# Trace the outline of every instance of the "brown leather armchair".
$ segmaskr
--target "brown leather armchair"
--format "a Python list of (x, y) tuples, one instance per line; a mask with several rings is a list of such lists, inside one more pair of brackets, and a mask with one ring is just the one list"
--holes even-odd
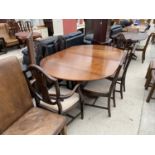
[(9, 28), (7, 23), (0, 23), (0, 37), (5, 39), (4, 40), (5, 47), (9, 47), (12, 46), (20, 44), (19, 43), (19, 41), (15, 38), (17, 37), (9, 35), (9, 31), (8, 30)]
[(65, 133), (66, 119), (62, 116), (43, 109), (36, 107), (33, 106), (32, 98), (30, 94), (26, 80), (20, 66), (19, 62), (16, 57), (9, 57), (11, 58), (4, 59), (0, 61), (0, 134), (15, 135), (13, 134), (20, 135), (32, 135), (39, 134), (43, 135), (50, 134), (60, 134)]

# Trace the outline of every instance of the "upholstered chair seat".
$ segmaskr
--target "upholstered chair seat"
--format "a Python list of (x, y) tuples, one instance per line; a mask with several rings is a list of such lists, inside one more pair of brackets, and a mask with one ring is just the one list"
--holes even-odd
[(87, 83), (88, 84), (84, 87), (84, 91), (97, 92), (98, 93), (103, 92), (101, 93), (107, 94), (109, 91), (110, 86), (112, 82), (109, 80), (105, 79), (101, 79), (101, 80), (92, 81)]
[[(67, 111), (76, 104), (79, 100), (79, 94), (75, 92), (72, 96), (61, 101), (62, 109), (62, 111), (63, 113)], [(42, 101), (40, 102), (40, 106), (42, 106), (52, 110), (58, 112), (58, 106), (57, 104), (53, 105), (48, 104)], [(60, 90), (61, 95), (65, 95), (71, 93), (71, 90), (66, 88), (63, 86), (62, 87), (61, 85)], [(50, 90), (49, 88), (49, 94), (56, 94), (55, 89), (53, 86)]]

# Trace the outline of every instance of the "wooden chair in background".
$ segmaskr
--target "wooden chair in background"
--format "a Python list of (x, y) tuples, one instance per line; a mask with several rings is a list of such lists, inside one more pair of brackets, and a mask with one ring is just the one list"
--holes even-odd
[(152, 97), (155, 89), (155, 70), (151, 70), (151, 87), (150, 85), (151, 88), (147, 97), (146, 102), (150, 102), (150, 99), (155, 99), (155, 98)]
[(145, 58), (145, 54), (149, 43), (150, 39), (152, 36), (152, 35), (151, 33), (148, 37), (144, 46), (142, 45), (138, 45), (136, 49), (136, 51), (142, 52), (142, 63), (144, 63)]
[[(130, 64), (132, 59), (132, 57), (136, 49), (137, 45), (138, 44), (134, 44), (133, 49), (128, 51), (125, 59), (124, 60), (123, 67), (122, 67), (120, 72), (118, 76), (117, 82), (116, 83), (120, 85), (120, 89), (118, 90), (116, 90), (116, 92), (120, 92), (121, 97), (123, 100), (123, 89), (125, 92), (126, 88), (125, 85), (126, 81), (125, 83), (126, 79), (126, 75)], [(114, 76), (114, 75), (110, 77), (107, 79), (113, 80)]]

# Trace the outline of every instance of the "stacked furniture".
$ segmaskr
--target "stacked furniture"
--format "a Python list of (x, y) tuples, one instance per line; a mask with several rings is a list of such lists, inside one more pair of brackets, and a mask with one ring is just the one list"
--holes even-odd
[[(83, 44), (84, 34), (82, 32), (78, 31), (78, 32), (67, 34), (69, 35), (60, 36), (51, 36), (45, 39), (43, 39), (35, 41), (35, 44), (36, 62), (39, 66), (39, 64), (42, 58), (44, 58), (46, 56), (50, 55), (54, 53), (62, 50), (66, 48), (68, 48), (72, 46), (79, 45)], [(28, 65), (29, 65), (28, 51), (26, 47), (22, 52), (23, 54), (23, 64)]]

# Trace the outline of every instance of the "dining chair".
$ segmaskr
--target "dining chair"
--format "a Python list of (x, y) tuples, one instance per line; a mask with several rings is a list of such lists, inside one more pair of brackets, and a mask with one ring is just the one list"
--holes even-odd
[[(134, 44), (133, 49), (128, 51), (124, 60), (123, 65), (118, 76), (116, 84), (119, 84), (120, 85), (120, 89), (118, 90), (116, 90), (116, 92), (120, 92), (121, 98), (122, 100), (123, 98), (123, 89), (125, 92), (126, 88), (125, 86), (126, 76), (127, 72), (132, 59), (132, 57), (135, 52), (137, 45), (138, 44)], [(112, 76), (108, 77), (108, 79), (113, 80), (114, 76), (113, 74)]]
[[(80, 84), (76, 84), (74, 88), (72, 90), (68, 89), (64, 86), (61, 86), (56, 78), (53, 77), (48, 75), (42, 68), (34, 64), (32, 64), (29, 66), (29, 70), (32, 74), (33, 80), (30, 80), (34, 82), (29, 82), (30, 88), (32, 93), (36, 100), (37, 106), (44, 108), (56, 113), (68, 116), (72, 119), (71, 120), (69, 123), (72, 121), (81, 114), (81, 118), (82, 120), (84, 116), (83, 111), (83, 103), (81, 100), (81, 98), (77, 91), (79, 90)], [(80, 105), (80, 113), (79, 113), (75, 116), (69, 114), (68, 112), (77, 106)]]
[(142, 63), (144, 63), (145, 57), (145, 55), (149, 42), (152, 35), (152, 32), (148, 37), (146, 41), (145, 45), (140, 45), (139, 43), (136, 49), (136, 51), (142, 52)]
[[(85, 103), (87, 101), (84, 101), (84, 106), (85, 105), (91, 106), (97, 108), (105, 109), (108, 110), (108, 116), (111, 117), (111, 99), (113, 100), (113, 104), (114, 108), (116, 106), (115, 99), (115, 88), (118, 76), (122, 66), (122, 61), (121, 63), (118, 67), (114, 75), (114, 77), (112, 81), (108, 79), (104, 79), (96, 80), (88, 82), (82, 87), (81, 86), (82, 93), (83, 95), (87, 95), (86, 96), (95, 98), (95, 100), (93, 104), (91, 104)], [(104, 97), (108, 99), (107, 104), (107, 106), (106, 107), (97, 105), (95, 104), (97, 100), (100, 97)]]
[(152, 76), (152, 70), (155, 70), (155, 60), (152, 60), (150, 63), (148, 68), (147, 71), (145, 78), (146, 78), (145, 87), (146, 91), (148, 88), (149, 87), (150, 87), (152, 83), (151, 84)]
[(59, 134), (65, 134), (66, 123), (66, 119), (63, 116), (50, 112), (47, 110), (37, 107), (33, 104), (33, 101), (25, 78), (23, 73), (21, 69), (21, 66), (18, 59), (15, 57), (7, 57), (9, 58), (2, 59), (0, 62), (0, 134), (9, 135), (38, 135)]
[(150, 99), (155, 99), (155, 98), (152, 97), (155, 89), (155, 70), (152, 70), (151, 73), (152, 80), (151, 84), (152, 82), (151, 88), (147, 97), (146, 102), (150, 102)]

